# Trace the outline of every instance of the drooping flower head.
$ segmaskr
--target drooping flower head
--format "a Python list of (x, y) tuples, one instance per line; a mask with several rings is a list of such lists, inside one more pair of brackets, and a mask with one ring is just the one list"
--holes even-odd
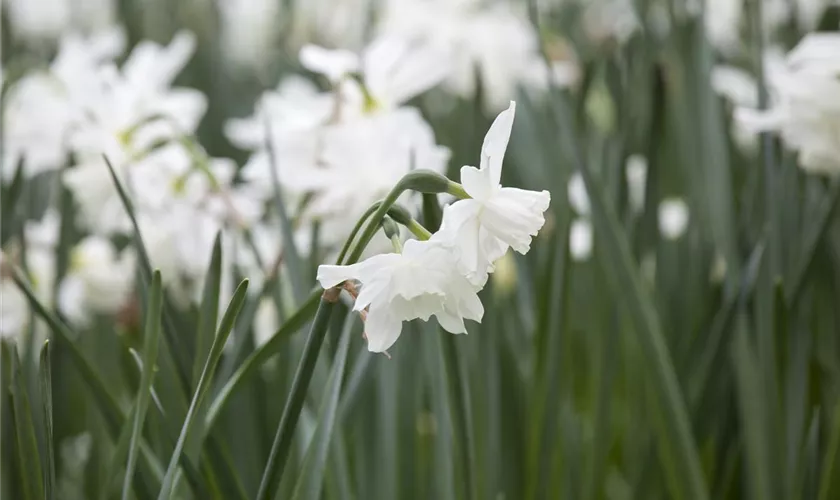
[(325, 289), (335, 286), (347, 280), (357, 280), (362, 286), (355, 303), (354, 310), (363, 311), (367, 309), (365, 329), (370, 352), (384, 352), (400, 337), (402, 322), (418, 318), (425, 321), (434, 315), (444, 329), (452, 333), (466, 333), (464, 319), (480, 321), (483, 315), (483, 307), (476, 294), (477, 288), (457, 272), (457, 265), (451, 248), (434, 240), (424, 241), (408, 240), (401, 253), (379, 254), (359, 263), (347, 266), (321, 265), (316, 278)]

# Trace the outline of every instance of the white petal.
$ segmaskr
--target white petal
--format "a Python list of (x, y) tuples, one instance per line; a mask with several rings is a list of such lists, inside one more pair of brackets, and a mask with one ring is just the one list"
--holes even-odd
[(371, 352), (383, 352), (392, 346), (400, 336), (402, 324), (401, 320), (397, 318), (386, 308), (378, 309), (372, 307), (367, 316), (365, 324), (365, 332), (368, 342), (368, 350)]
[(345, 281), (357, 278), (361, 264), (359, 263), (348, 266), (330, 265), (319, 265), (317, 273), (317, 280), (325, 290)]
[(487, 168), (477, 169), (471, 166), (463, 166), (460, 171), (461, 175), (461, 182), (465, 190), (473, 199), (480, 200), (488, 199), (492, 194), (498, 185), (498, 181), (494, 184), (491, 171)]
[(494, 185), (498, 185), (500, 183), (502, 164), (512, 128), (515, 112), (515, 102), (511, 101), (508, 109), (500, 113), (494, 121), (487, 133), (484, 139), (481, 154), (481, 169), (489, 168), (491, 175), (491, 179)]
[(544, 224), (545, 220), (543, 214), (550, 204), (550, 193), (546, 191), (538, 192), (512, 188), (502, 188), (498, 194), (489, 202), (481, 214), (481, 224), (495, 236), (509, 245), (516, 251), (523, 254), (529, 250), (531, 237), (535, 235)]
[(448, 310), (444, 309), (445, 310), (438, 311), (435, 315), (441, 327), (448, 332), (456, 334), (461, 333), (466, 333), (466, 327), (462, 318)]
[(299, 57), (301, 64), (310, 71), (325, 75), (331, 82), (336, 82), (349, 73), (359, 70), (359, 61), (357, 56), (352, 52), (345, 50), (331, 50), (315, 45), (310, 44), (303, 47), (300, 52)]

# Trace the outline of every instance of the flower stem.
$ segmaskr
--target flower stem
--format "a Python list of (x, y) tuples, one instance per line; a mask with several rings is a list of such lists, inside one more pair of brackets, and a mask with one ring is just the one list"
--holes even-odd
[(432, 235), (432, 233), (416, 220), (412, 219), (406, 226), (418, 239), (424, 241), (430, 239)]
[(295, 428), (301, 412), (319, 353), (330, 324), (329, 320), (338, 297), (338, 289), (328, 289), (323, 294), (305, 345), (302, 356), (295, 373), (290, 393), (285, 405), (265, 469), (260, 484), (257, 500), (270, 500), (276, 497), (285, 464), (288, 459)]
[(451, 180), (447, 188), (447, 193), (448, 193), (460, 199), (470, 199), (471, 197), (465, 190), (462, 185)]
[[(412, 190), (424, 193), (431, 193), (450, 192), (454, 185), (460, 188), (460, 185), (449, 180), (443, 176), (434, 172), (423, 170), (416, 170), (405, 175), (382, 201), (370, 219), (346, 264), (350, 265), (358, 262), (362, 253), (379, 227), (382, 220), (403, 192), (407, 190)], [(465, 196), (467, 193), (460, 189)]]

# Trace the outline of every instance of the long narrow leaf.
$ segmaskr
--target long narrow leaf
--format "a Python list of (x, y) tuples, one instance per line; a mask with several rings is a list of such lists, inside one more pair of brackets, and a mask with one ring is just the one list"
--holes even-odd
[(274, 498), (278, 490), (285, 464), (288, 458), (292, 443), (292, 439), (304, 402), (321, 347), (326, 336), (329, 325), (329, 320), (337, 299), (326, 296), (333, 291), (326, 291), (321, 299), (300, 360), (292, 384), (263, 474), (257, 496), (257, 500), (270, 500)]
[(45, 456), (44, 491), (46, 499), (51, 499), (55, 498), (54, 486), (55, 484), (55, 461), (53, 443), (53, 415), (52, 392), (52, 372), (51, 349), (48, 339), (42, 347), (40, 355), (39, 377), (44, 426), (44, 442)]
[(150, 290), (144, 332), (144, 347), (143, 370), (134, 409), (131, 427), (132, 428), (125, 475), (123, 484), (122, 499), (126, 500), (130, 499), (130, 486), (134, 475), (134, 471), (145, 418), (150, 399), (154, 375), (154, 369), (157, 359), (162, 303), (162, 285), (160, 272), (156, 270), (153, 275), (152, 284)]
[(253, 376), (262, 365), (278, 353), (285, 340), (305, 325), (316, 312), (322, 292), (315, 292), (301, 306), (299, 310), (285, 323), (277, 331), (272, 338), (248, 357), (219, 391), (208, 410), (206, 418), (206, 427), (208, 431), (212, 428), (222, 410), (239, 387)]
[(316, 429), (312, 438), (303, 463), (301, 475), (298, 476), (293, 498), (303, 500), (319, 500), (323, 488), (326, 465), (335, 423), (350, 341), (354, 315), (348, 315), (339, 345), (335, 356), (323, 399)]
[(205, 275), (204, 287), (201, 305), (192, 375), (192, 388), (196, 387), (203, 365), (203, 361), (207, 359), (213, 340), (218, 320), (222, 267), (221, 231), (216, 236), (208, 269)]
[[(19, 358), (16, 346), (11, 346), (9, 355), (11, 363), (12, 382), (10, 390), (13, 410), (12, 415), (15, 433), (15, 440), (21, 484), (21, 490), (25, 499), (39, 500), (44, 498), (44, 479), (35, 431), (33, 418), (25, 381), (23, 379)], [(4, 343), (4, 348), (8, 347)]]
[[(152, 265), (144, 244), (132, 201), (125, 190), (114, 169), (107, 157), (103, 156), (111, 177), (124, 208), (131, 221), (134, 235), (136, 249), (139, 255), (141, 275), (147, 288), (151, 285), (152, 275)], [(173, 325), (164, 296), (164, 301), (162, 310), (163, 328), (165, 339), (172, 351), (180, 381), (185, 393), (189, 393), (190, 389), (189, 378), (190, 366), (187, 348), (183, 343), (182, 337), (178, 335)]]
[(193, 427), (193, 421), (207, 391), (210, 386), (212, 378), (238, 314), (246, 297), (248, 281), (244, 280), (237, 288), (224, 315), (219, 327), (193, 397), (180, 434), (168, 466), (158, 498), (160, 500), (168, 500), (172, 492), (179, 462), (187, 439)]

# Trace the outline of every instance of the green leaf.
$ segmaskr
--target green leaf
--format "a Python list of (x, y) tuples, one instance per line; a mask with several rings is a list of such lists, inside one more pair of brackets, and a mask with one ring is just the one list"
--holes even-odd
[(827, 500), (840, 498), (840, 403), (835, 408), (830, 431), (828, 444), (823, 461), (819, 491), (819, 500)]
[(41, 395), (44, 429), (44, 442), (46, 469), (44, 476), (44, 488), (45, 498), (50, 499), (55, 498), (54, 494), (55, 476), (55, 461), (53, 443), (53, 415), (52, 392), (52, 374), (51, 349), (48, 339), (42, 347), (40, 355), (39, 374), (39, 383)]
[(302, 260), (296, 248), (292, 223), (287, 213), (282, 194), (278, 171), (279, 167), (272, 138), (273, 136), (270, 122), (266, 120), (266, 148), (269, 158), (269, 168), (272, 179), (272, 185), (274, 193), (275, 208), (280, 219), (283, 242), (284, 258), (286, 262), (285, 268), (291, 282), (296, 304), (301, 303), (305, 298), (306, 289), (304, 278)]
[(67, 347), (67, 353), (85, 381), (100, 409), (112, 436), (116, 437), (119, 433), (124, 417), (114, 397), (110, 394), (92, 366), (75, 343), (71, 340), (74, 336), (64, 324), (40, 302), (29, 284), (22, 277), (22, 273), (16, 268), (13, 272), (13, 280), (26, 297), (30, 305), (38, 316), (45, 320), (52, 332), (56, 335), (58, 340)]
[(455, 345), (455, 336), (439, 328), (438, 334), (441, 338), (440, 350), (446, 383), (450, 414), (453, 430), (453, 439), (458, 459), (456, 464), (464, 478), (464, 498), (469, 499), (477, 498), (476, 462), (473, 441), (475, 437), (469, 412), (469, 402), (467, 398), (467, 379), (461, 371), (459, 357)]
[(242, 364), (218, 392), (208, 410), (205, 421), (205, 426), (208, 431), (213, 427), (221, 412), (237, 389), (254, 375), (261, 366), (279, 352), (285, 340), (305, 325), (317, 311), (322, 291), (314, 292), (301, 306), (299, 310), (281, 326), (275, 334), (262, 346), (253, 352)]
[(166, 471), (158, 498), (160, 500), (168, 500), (172, 494), (175, 477), (185, 444), (193, 425), (196, 414), (211, 383), (215, 369), (221, 357), (225, 345), (247, 294), (248, 280), (244, 280), (237, 288), (223, 317), (218, 329), (208, 357), (205, 363), (200, 379), (183, 424), (182, 429)]
[[(108, 433), (115, 440), (119, 435), (126, 419), (122, 411), (114, 398), (109, 392), (99, 376), (76, 344), (72, 340), (73, 335), (66, 325), (43, 305), (35, 295), (30, 285), (22, 277), (22, 273), (16, 267), (12, 271), (12, 277), (15, 283), (24, 294), (35, 313), (45, 321), (58, 340), (67, 350), (67, 354), (90, 390), (105, 421)], [(156, 464), (154, 455), (150, 453), (147, 447), (141, 444), (141, 448), (149, 468), (154, 469)], [(141, 483), (142, 489), (149, 486)], [(149, 495), (143, 495), (144, 499)]]
[(563, 343), (564, 337), (568, 334), (566, 325), (570, 267), (568, 248), (568, 232), (570, 217), (564, 213), (561, 217), (557, 231), (554, 236), (551, 257), (547, 267), (549, 288), (540, 315), (541, 321), (537, 329), (538, 340), (535, 344), (535, 350), (540, 356), (537, 360), (534, 403), (528, 455), (530, 473), (527, 497), (532, 498), (544, 498), (547, 494), (548, 483), (555, 473), (552, 466), (552, 457), (556, 447), (558, 426), (561, 420), (557, 417), (561, 408), (561, 370)]
[(16, 346), (8, 347), (4, 342), (3, 347), (6, 352), (5, 356), (11, 363), (12, 384), (10, 389), (13, 425), (15, 433), (15, 445), (18, 461), (17, 468), (20, 474), (21, 488), (24, 499), (41, 500), (44, 496), (44, 480), (35, 429), (33, 416)]
[(341, 390), (355, 315), (349, 314), (345, 324), (326, 387), (316, 428), (303, 462), (301, 473), (298, 477), (295, 488), (293, 498), (303, 500), (316, 500), (320, 498), (324, 480), (326, 465), (338, 409)]
[(305, 401), (307, 391), (316, 364), (320, 349), (328, 330), (330, 316), (335, 306), (334, 298), (329, 298), (325, 295), (338, 290), (326, 290), (321, 299), (315, 317), (304, 347), (281, 418), (261, 481), (257, 497), (258, 500), (270, 500), (274, 498), (278, 490), (283, 473), (284, 467), (289, 455), (295, 428)]
[(158, 349), (162, 303), (162, 287), (160, 271), (156, 270), (153, 275), (152, 284), (150, 288), (144, 331), (143, 370), (132, 417), (130, 445), (129, 444), (127, 463), (122, 492), (122, 500), (129, 500), (130, 496), (131, 483), (133, 479), (137, 456), (147, 409), (150, 401)]
[(220, 295), (221, 291), (222, 258), (221, 239), (221, 232), (218, 232), (214, 242), (211, 259), (205, 278), (196, 342), (192, 376), (192, 388), (196, 387), (201, 373), (203, 362), (207, 359), (214, 337), (218, 319)]
[[(652, 298), (643, 284), (639, 271), (635, 266), (627, 237), (623, 232), (613, 207), (608, 203), (594, 174), (587, 166), (579, 150), (575, 149), (571, 152), (580, 171), (590, 198), (595, 236), (601, 250), (597, 256), (609, 278), (614, 295), (625, 301), (644, 359), (649, 360), (647, 374), (655, 396), (654, 416), (660, 427), (658, 440), (661, 453), (661, 463), (667, 473), (668, 482), (673, 498), (706, 500), (708, 495), (691, 429), (686, 406)], [(568, 135), (573, 135), (572, 122), (562, 96), (558, 94), (554, 99), (560, 102), (557, 114), (561, 130)], [(572, 136), (566, 143), (571, 144), (577, 143)]]
[(16, 207), (22, 191), (24, 183), (23, 166), (24, 168), (24, 160), (22, 157), (15, 170), (14, 176), (8, 188), (4, 190), (2, 200), (2, 211), (0, 212), (2, 219), (2, 229), (0, 232), (0, 244), (5, 245), (7, 241), (14, 233), (16, 225), (14, 224), (17, 213)]
[[(152, 279), (152, 265), (144, 244), (136, 216), (132, 201), (125, 190), (108, 158), (103, 155), (104, 160), (108, 168), (111, 177), (124, 208), (131, 221), (133, 230), (136, 249), (139, 255), (140, 268), (142, 277), (148, 292)], [(164, 291), (164, 300), (162, 310), (163, 330), (166, 341), (172, 351), (180, 382), (184, 392), (188, 394), (190, 390), (189, 376), (190, 372), (190, 354), (187, 348), (183, 343), (183, 339), (176, 330), (170, 317)]]
[(732, 350), (732, 360), (738, 391), (738, 401), (741, 417), (741, 425), (746, 447), (746, 464), (753, 498), (769, 499), (774, 497), (772, 470), (769, 460), (771, 460), (768, 439), (770, 431), (765, 409), (764, 390), (758, 361), (751, 351), (745, 328), (742, 324), (736, 333)]
[(786, 281), (786, 300), (792, 309), (801, 297), (807, 275), (813, 265), (814, 260), (818, 247), (829, 227), (834, 213), (840, 203), (840, 180), (835, 179), (832, 183), (828, 193), (820, 204), (817, 214), (804, 232), (802, 246), (797, 255), (796, 264), (792, 267), (791, 275)]

